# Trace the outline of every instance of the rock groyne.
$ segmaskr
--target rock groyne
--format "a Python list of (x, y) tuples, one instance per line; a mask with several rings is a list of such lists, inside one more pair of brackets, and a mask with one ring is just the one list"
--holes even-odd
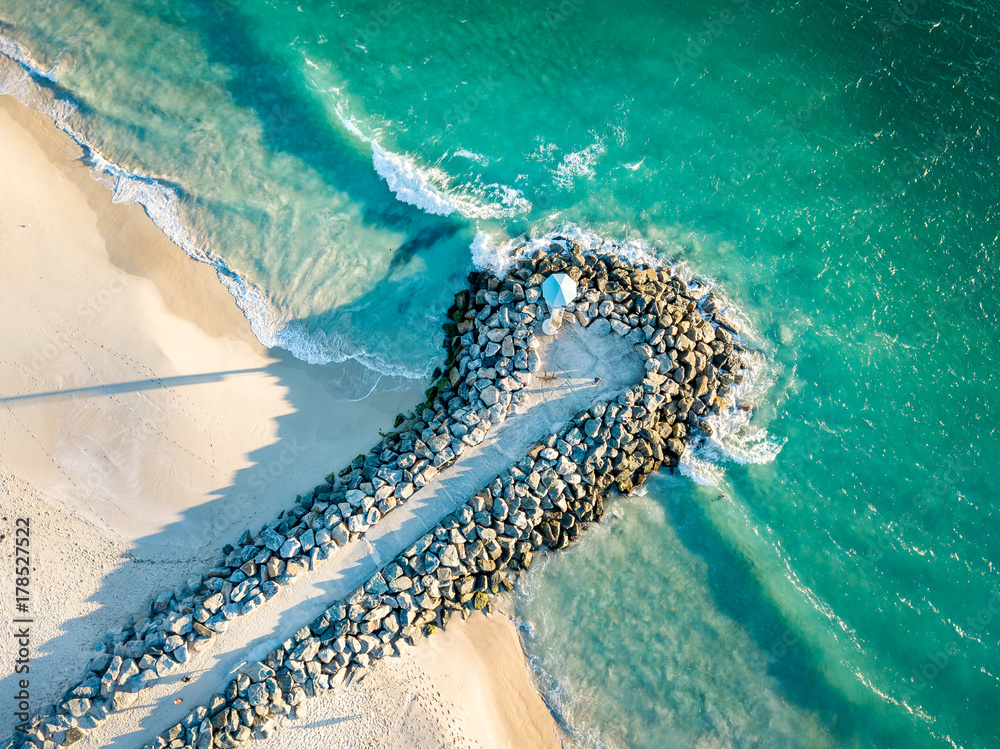
[(155, 747), (232, 747), (270, 730), (276, 717), (288, 715), (301, 700), (360, 676), (373, 659), (397, 653), (404, 642), (412, 645), (454, 616), (487, 607), (491, 596), (511, 587), (514, 575), (530, 567), (537, 553), (566, 547), (592, 522), (601, 520), (610, 491), (630, 492), (661, 466), (675, 467), (691, 438), (708, 430), (707, 415), (731, 405), (731, 389), (743, 379), (737, 327), (721, 315), (717, 301), (705, 287), (685, 281), (669, 268), (637, 265), (567, 241), (518, 260), (504, 277), (475, 272), (448, 312), (444, 344), (448, 352), (422, 407), (397, 418), (396, 430), (255, 534), (248, 532), (208, 571), (193, 575), (181, 590), (160, 592), (143, 618), (110, 634), (82, 680), (18, 738), (24, 747), (74, 743), (113, 711), (129, 706), (137, 694), (209, 646), (234, 617), (248, 615), (286, 585), (323, 562), (332, 550), (362, 535), (505, 420), (518, 396), (540, 368), (541, 283), (550, 273), (565, 272), (578, 283), (578, 298), (565, 310), (563, 325), (580, 325), (631, 341), (645, 364), (644, 379), (609, 402), (595, 403), (548, 437), (350, 595), (227, 684), (209, 703), (198, 707), (154, 743)]

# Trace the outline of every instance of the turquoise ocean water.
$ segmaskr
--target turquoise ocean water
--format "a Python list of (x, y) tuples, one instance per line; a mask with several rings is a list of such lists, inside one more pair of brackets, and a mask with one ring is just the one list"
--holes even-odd
[(216, 265), (262, 340), (317, 364), (355, 360), (371, 375), (425, 376), (436, 363), (439, 315), (474, 263), (501, 263), (507, 237), (566, 230), (632, 241), (712, 282), (732, 301), (761, 353), (750, 425), (734, 419), (718, 445), (703, 447), (679, 473), (651, 480), (646, 495), (620, 501), (608, 523), (531, 572), (516, 598), (530, 655), (554, 712), (581, 745), (616, 747), (1000, 747), (1000, 521), (998, 189), (1000, 9), (995, 2), (622, 2), (284, 2), (280, 0), (0, 0), (0, 50), (23, 63), (0, 87), (48, 111), (90, 149), (94, 172), (123, 201), (138, 200), (187, 253)]

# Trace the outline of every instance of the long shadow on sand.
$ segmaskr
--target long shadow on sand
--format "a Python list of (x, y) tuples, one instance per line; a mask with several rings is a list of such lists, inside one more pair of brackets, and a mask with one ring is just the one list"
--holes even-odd
[(74, 397), (90, 397), (156, 390), (163, 388), (170, 389), (187, 385), (219, 382), (234, 376), (267, 371), (263, 368), (250, 368), (252, 369), (232, 370), (200, 374), (148, 379), (105, 385), (92, 386), (33, 393), (28, 393), (0, 398), (0, 404), (12, 404), (20, 402), (61, 400)]
[[(230, 484), (207, 491), (208, 500), (187, 510), (176, 522), (136, 541), (132, 549), (120, 558), (89, 601), (96, 609), (83, 616), (63, 622), (60, 634), (32, 653), (32, 711), (36, 711), (58, 699), (66, 689), (79, 682), (102, 634), (147, 614), (148, 599), (160, 591), (180, 587), (192, 573), (206, 573), (227, 543), (235, 544), (245, 529), (255, 532), (294, 504), (296, 496), (321, 483), (325, 475), (340, 468), (360, 451), (367, 450), (379, 440), (378, 430), (391, 430), (395, 414), (409, 410), (423, 400), (424, 382), (381, 376), (355, 363), (324, 366), (306, 365), (281, 350), (271, 350), (275, 362), (255, 372), (275, 378), (284, 389), (290, 412), (275, 419), (276, 437), (272, 443), (246, 455), (249, 466), (236, 472)], [(181, 395), (185, 386), (200, 382), (216, 382), (243, 371), (164, 378), (25, 397), (106, 399), (113, 391), (118, 397), (155, 398), (157, 391), (176, 389)], [(3, 674), (0, 678), (0, 697), (9, 705), (17, 688), (17, 674)], [(14, 726), (11, 710), (0, 712), (0, 746), (5, 746)], [(45, 592), (50, 600), (59, 601), (59, 589)], [(318, 409), (328, 414), (323, 420), (315, 418)], [(14, 401), (8, 405), (14, 408), (29, 404)], [(44, 681), (48, 674), (62, 675)]]

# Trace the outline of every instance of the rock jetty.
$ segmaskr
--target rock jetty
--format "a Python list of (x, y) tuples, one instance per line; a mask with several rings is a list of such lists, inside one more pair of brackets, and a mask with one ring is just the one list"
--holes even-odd
[(550, 273), (565, 272), (578, 283), (578, 298), (565, 309), (562, 325), (582, 325), (630, 340), (645, 362), (645, 378), (612, 401), (596, 403), (549, 436), (351, 594), (244, 671), (149, 746), (162, 747), (227, 748), (266, 734), (303, 700), (363, 675), (369, 664), (446, 625), (451, 617), (489, 607), (491, 596), (513, 587), (514, 576), (530, 567), (537, 553), (564, 548), (601, 517), (611, 491), (628, 494), (661, 467), (676, 467), (689, 439), (709, 431), (708, 414), (732, 406), (732, 390), (743, 378), (737, 326), (722, 315), (720, 303), (705, 286), (685, 280), (670, 268), (634, 264), (574, 241), (560, 239), (547, 250), (520, 256), (504, 278), (488, 273), (471, 273), (468, 288), (458, 293), (444, 325), (446, 358), (419, 409), (396, 418), (395, 431), (254, 534), (247, 530), (236, 546), (226, 546), (213, 568), (192, 575), (181, 589), (161, 591), (138, 620), (108, 634), (80, 682), (15, 737), (15, 746), (46, 747), (76, 743), (109, 714), (133, 704), (137, 694), (207, 648), (235, 617), (249, 615), (288, 583), (322, 563), (332, 550), (362, 535), (505, 420), (518, 393), (540, 368), (540, 324), (546, 313), (539, 286)]

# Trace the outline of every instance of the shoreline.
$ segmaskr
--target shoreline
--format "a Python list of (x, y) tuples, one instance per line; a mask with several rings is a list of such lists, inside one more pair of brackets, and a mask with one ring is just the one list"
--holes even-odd
[[(403, 391), (379, 392), (359, 404), (339, 401), (329, 368), (315, 367), (260, 345), (239, 309), (210, 266), (195, 262), (166, 238), (137, 204), (111, 204), (109, 190), (91, 178), (77, 145), (50, 121), (9, 96), (0, 96), (0, 130), (13, 149), (0, 149), (5, 167), (20, 176), (17, 184), (0, 185), (0, 277), (10, 280), (0, 307), (10, 328), (0, 371), (6, 438), (0, 446), (0, 492), (9, 515), (31, 515), (40, 540), (32, 591), (47, 615), (34, 631), (33, 700), (35, 708), (53, 701), (62, 687), (79, 676), (102, 633), (138, 612), (154, 589), (182, 585), (194, 557), (211, 558), (222, 544), (235, 542), (244, 528), (260, 524), (377, 438), (378, 428), (390, 428), (395, 415), (421, 400), (420, 382)], [(504, 626), (510, 636), (499, 650), (503, 667), (466, 672), (460, 663), (442, 657), (443, 672), (470, 679), (492, 698), (476, 709), (503, 716), (486, 722), (518, 737), (507, 702), (511, 692), (533, 705), (536, 723), (543, 701), (532, 688), (516, 631), (506, 624), (473, 620), (458, 634), (479, 643), (492, 643)], [(445, 683), (438, 690), (453, 700), (461, 709), (462, 690)], [(0, 680), (3, 697), (12, 684), (5, 678)], [(494, 688), (498, 670), (505, 688)]]
[[(141, 699), (144, 712), (159, 704), (161, 712), (142, 738), (150, 748), (238, 746), (252, 739), (268, 739), (289, 719), (308, 713), (307, 699), (362, 681), (387, 658), (403, 654), (459, 616), (465, 620), (486, 608), (543, 554), (565, 548), (602, 517), (614, 489), (627, 496), (663, 466), (677, 467), (691, 435), (711, 433), (710, 416), (737, 406), (729, 397), (744, 379), (738, 331), (710, 292), (666, 267), (635, 266), (573, 242), (522, 256), (505, 278), (475, 272), (447, 312), (445, 375), (426, 392), (426, 399), (369, 450), (253, 535), (246, 532), (205, 575), (194, 575), (184, 588), (158, 597), (149, 618), (108, 636), (79, 688), (92, 696), (99, 677), (106, 700), (68, 699), (48, 715), (83, 714), (87, 722), (64, 731), (69, 744), (86, 737), (88, 727), (102, 744), (123, 733), (121, 711)], [(229, 657), (223, 668), (231, 677), (213, 694), (208, 693), (223, 669), (215, 665), (189, 689), (166, 677), (220, 639), (222, 652), (245, 637), (245, 616), (272, 599), (263, 620), (282, 621), (282, 640), (255, 641), (242, 666)], [(541, 297), (555, 280), (567, 293), (568, 331), (558, 336)], [(333, 585), (334, 604), (301, 606), (311, 596), (287, 590), (311, 569), (310, 584)], [(63, 735), (40, 715), (31, 732), (40, 738)], [(544, 341), (535, 334), (543, 318)]]

